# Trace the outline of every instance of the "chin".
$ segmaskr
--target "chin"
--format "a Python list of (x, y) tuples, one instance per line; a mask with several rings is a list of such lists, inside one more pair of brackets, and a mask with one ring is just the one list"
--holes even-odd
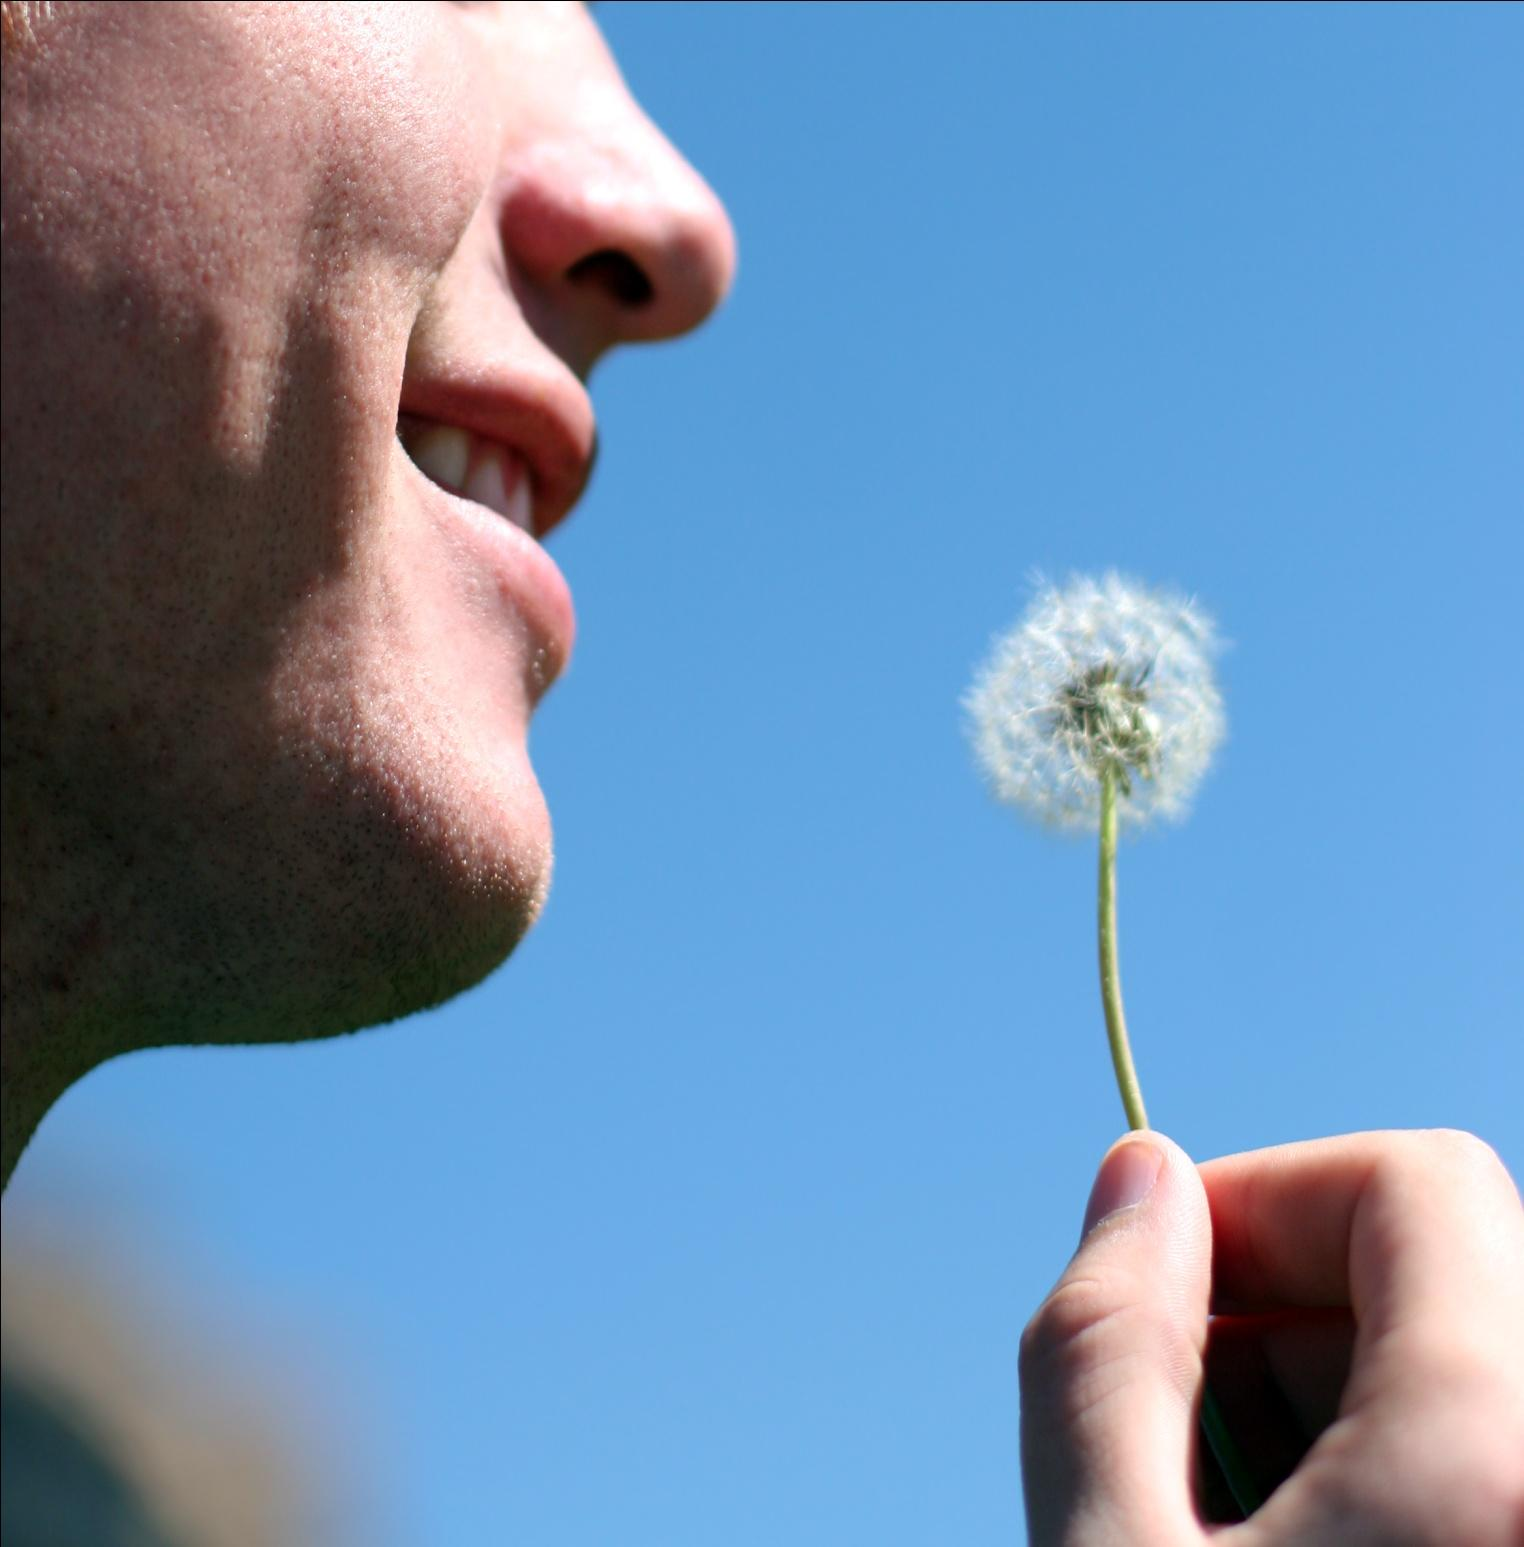
[(502, 964), (540, 918), (548, 896), (554, 866), (549, 817), (538, 787), (531, 778), (493, 822), (484, 822), (480, 814), (448, 844), (443, 856), (433, 856), (434, 874), (420, 889), (435, 902), (423, 912), (427, 931), (420, 954), (392, 962), (391, 991), (399, 1015), (430, 1007), (476, 985)]
[(222, 827), (215, 842), (223, 916), (237, 923), (227, 934), (253, 945), (249, 983), (265, 986), (240, 1008), (248, 1029), (227, 1040), (292, 1040), (341, 1034), (429, 1008), (478, 983), (504, 961), (543, 912), (552, 873), (551, 822), (527, 749), (532, 704), (523, 690), (524, 656), (513, 620), (491, 610), (484, 625), (439, 582), (425, 552), (409, 567), (387, 556), (384, 587), (345, 590), (318, 600), (293, 636), (276, 679), (259, 695), (235, 764), (252, 772), (221, 808), (228, 815), (245, 795), (256, 819)]
[(216, 820), (197, 824), (194, 841), (163, 857), (156, 893), (164, 902), (145, 976), (175, 963), (138, 1045), (287, 1042), (336, 1036), (426, 1010), (479, 983), (506, 959), (543, 912), (552, 873), (551, 821), (519, 728), (489, 737), (451, 737), (449, 719), (371, 718), (347, 713), (350, 737), (289, 739), (273, 770), (267, 761), (251, 800), (220, 802)]
[(390, 855), (373, 851), (372, 863), (339, 880), (347, 895), (334, 899), (331, 916), (341, 924), (341, 937), (323, 942), (326, 960), (346, 964), (335, 985), (331, 1030), (342, 1033), (433, 1007), (479, 983), (504, 962), (541, 916), (553, 874), (550, 818), (540, 789), (523, 757), (520, 768), (495, 769), (485, 788), (468, 781), (455, 800), (442, 800), (433, 791), (389, 817), (387, 828), (374, 839), (377, 848), (391, 847)]

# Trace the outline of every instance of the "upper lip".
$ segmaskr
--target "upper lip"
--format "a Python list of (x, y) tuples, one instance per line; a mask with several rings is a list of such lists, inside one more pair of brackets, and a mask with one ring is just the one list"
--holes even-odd
[(596, 445), (596, 424), (590, 400), (581, 383), (570, 372), (548, 366), (486, 368), (477, 372), (408, 373), (403, 381), (398, 413), (451, 426), (506, 446), (524, 458), (532, 480), (534, 536), (542, 539), (574, 507), (590, 476)]

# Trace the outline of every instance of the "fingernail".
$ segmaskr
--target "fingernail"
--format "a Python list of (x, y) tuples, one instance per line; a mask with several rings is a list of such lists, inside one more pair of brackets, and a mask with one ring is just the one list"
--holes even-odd
[(1087, 1235), (1101, 1221), (1122, 1210), (1136, 1205), (1148, 1196), (1156, 1182), (1164, 1162), (1164, 1152), (1159, 1146), (1145, 1139), (1128, 1139), (1114, 1146), (1103, 1160), (1092, 1189), (1087, 1207), (1082, 1234)]

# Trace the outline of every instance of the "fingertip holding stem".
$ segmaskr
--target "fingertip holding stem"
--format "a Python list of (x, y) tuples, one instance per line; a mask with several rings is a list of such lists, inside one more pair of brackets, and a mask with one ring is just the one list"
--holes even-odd
[(1092, 1188), (1085, 1215), (1082, 1236), (1086, 1236), (1101, 1222), (1143, 1202), (1153, 1190), (1165, 1162), (1165, 1150), (1150, 1138), (1128, 1136), (1114, 1145), (1103, 1159)]
[[(1148, 1263), (1148, 1252), (1157, 1253), (1165, 1237), (1178, 1242), (1205, 1224), (1204, 1215), (1194, 1226), (1182, 1203), (1192, 1185), (1198, 1186), (1189, 1157), (1167, 1138), (1153, 1130), (1131, 1130), (1115, 1142), (1102, 1158), (1087, 1202), (1077, 1262), (1093, 1261), (1081, 1271), (1094, 1274), (1095, 1264), (1120, 1251), (1137, 1267)], [(1243, 1454), (1227, 1426), (1212, 1391), (1204, 1382), (1200, 1392), (1199, 1435), (1244, 1520), (1264, 1501)], [(1168, 1262), (1181, 1260), (1170, 1250), (1140, 1270), (1156, 1292), (1162, 1290)], [(1136, 1213), (1139, 1235), (1108, 1240), (1103, 1226)], [(1164, 1188), (1159, 1183), (1172, 1163), (1176, 1173)], [(1151, 1207), (1157, 1196), (1159, 1212)]]

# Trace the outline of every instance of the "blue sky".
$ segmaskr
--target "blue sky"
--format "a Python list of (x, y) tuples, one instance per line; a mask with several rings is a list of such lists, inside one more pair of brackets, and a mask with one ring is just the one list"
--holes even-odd
[(267, 1363), (298, 1365), (346, 1460), (356, 1538), (379, 1543), (763, 1547), (1020, 1542), (1015, 1351), (1022, 1323), (1072, 1250), (1095, 1162), (1119, 1127), (1093, 974), (1091, 847), (1030, 829), (989, 799), (967, 753), (957, 703), (992, 636), (1022, 611), (1029, 573), (1115, 568), (1193, 592), (1221, 623), (1229, 739), (1187, 825), (1123, 847), (1122, 970), (1150, 1115), (1197, 1156), (1355, 1128), (1446, 1124), (1477, 1130), (1524, 1175), (1524, 822), (1520, 816), (1520, 575), (1524, 10), (1455, 5), (604, 5), (598, 13), (638, 95), (728, 201), (742, 242), (741, 279), (723, 315), (695, 339), (614, 359), (596, 381), (605, 454), (586, 507), (552, 542), (579, 598), (579, 655), (537, 720), (533, 751), (558, 824), (558, 881), (544, 922), (506, 969), (454, 1006), (377, 1034), (291, 1050), (150, 1053), (119, 1061), (78, 1086), (44, 1124), (7, 1197), (7, 1216), (93, 1241)]

